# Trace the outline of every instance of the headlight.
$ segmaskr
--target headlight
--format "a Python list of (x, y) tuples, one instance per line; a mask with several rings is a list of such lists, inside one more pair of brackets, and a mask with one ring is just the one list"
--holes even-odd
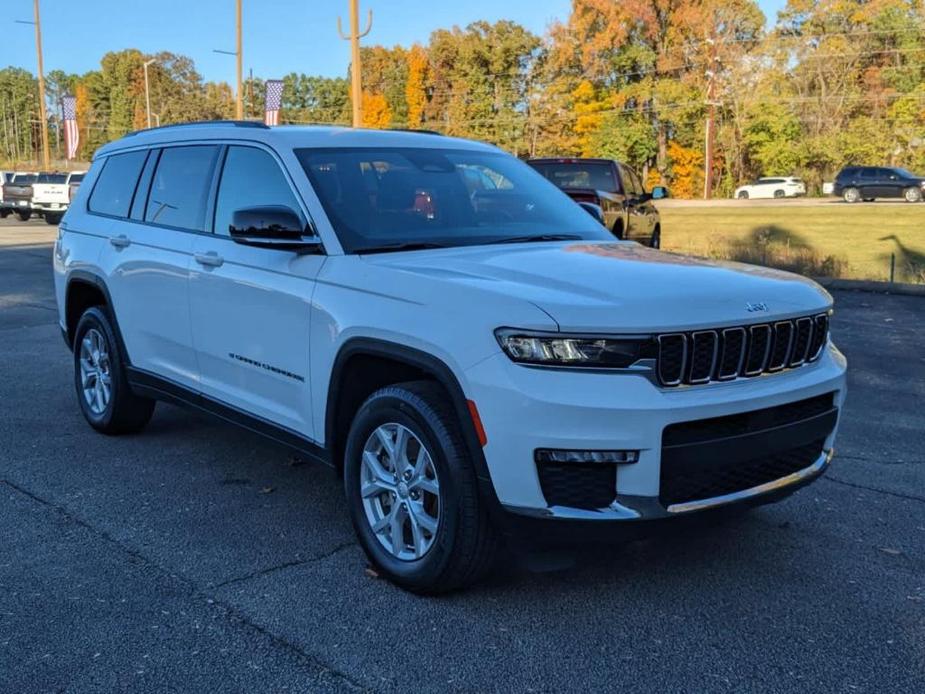
[(644, 358), (656, 358), (655, 341), (649, 336), (618, 336), (572, 335), (553, 333), (540, 333), (503, 328), (494, 331), (503, 350), (514, 362), (539, 365), (601, 368), (625, 368)]

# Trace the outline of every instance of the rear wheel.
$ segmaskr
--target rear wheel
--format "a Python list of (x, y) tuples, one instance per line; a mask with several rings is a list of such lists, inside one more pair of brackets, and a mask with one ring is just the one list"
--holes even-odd
[(624, 226), (622, 220), (618, 220), (614, 225), (612, 232), (615, 237), (622, 240), (624, 237)]
[(497, 540), (479, 496), (475, 471), (454, 411), (443, 388), (433, 382), (417, 381), (385, 387), (369, 397), (356, 414), (348, 435), (344, 465), (345, 490), (351, 519), (361, 545), (371, 562), (382, 574), (405, 589), (420, 593), (442, 593), (476, 582), (491, 566)]
[(660, 226), (657, 224), (653, 231), (653, 234), (651, 239), (650, 246), (655, 249), (660, 249)]
[(780, 199), (785, 197), (785, 191), (781, 190), (775, 190), (773, 196), (776, 199)]
[(154, 411), (155, 401), (137, 396), (130, 389), (124, 369), (124, 358), (120, 351), (110, 317), (103, 307), (92, 307), (84, 312), (77, 325), (73, 347), (75, 388), (82, 413), (92, 427), (105, 434), (119, 434), (139, 431), (148, 423)]
[(56, 225), (60, 223), (62, 216), (61, 214), (46, 214), (44, 218), (46, 223), (50, 225)]
[(0, 209), (0, 218), (4, 219), (10, 215), (11, 211), (8, 209)]
[(29, 220), (31, 216), (31, 212), (17, 212), (17, 216), (21, 221), (25, 222)]
[(849, 203), (853, 203), (858, 202), (861, 198), (860, 193), (857, 188), (849, 187), (843, 190), (843, 198), (845, 202)]
[(746, 200), (749, 199), (749, 193), (746, 191), (740, 191), (738, 194), (738, 199)]
[(907, 202), (920, 202), (922, 199), (922, 190), (917, 187), (910, 187), (905, 189), (903, 196)]

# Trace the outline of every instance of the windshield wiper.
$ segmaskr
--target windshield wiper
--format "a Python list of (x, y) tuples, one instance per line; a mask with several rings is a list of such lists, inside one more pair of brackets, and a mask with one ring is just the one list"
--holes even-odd
[(408, 242), (404, 243), (398, 243), (379, 246), (362, 247), (355, 250), (355, 254), (365, 254), (407, 251), (441, 248), (447, 248), (447, 245), (433, 242)]
[(488, 243), (495, 244), (521, 243), (532, 242), (561, 241), (576, 240), (581, 240), (582, 236), (574, 234), (539, 234), (535, 235), (529, 235), (500, 239)]

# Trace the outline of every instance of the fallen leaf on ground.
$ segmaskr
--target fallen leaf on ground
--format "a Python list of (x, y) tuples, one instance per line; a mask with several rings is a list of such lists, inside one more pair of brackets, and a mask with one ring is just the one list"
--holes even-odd
[(368, 577), (375, 578), (379, 578), (379, 574), (374, 568), (370, 567), (366, 567), (365, 569), (365, 573)]
[(262, 494), (267, 494), (272, 493), (275, 489), (274, 487), (270, 486), (261, 489), (260, 492)]
[(880, 551), (890, 555), (898, 555), (902, 554), (901, 550), (896, 549), (892, 548), (880, 547)]

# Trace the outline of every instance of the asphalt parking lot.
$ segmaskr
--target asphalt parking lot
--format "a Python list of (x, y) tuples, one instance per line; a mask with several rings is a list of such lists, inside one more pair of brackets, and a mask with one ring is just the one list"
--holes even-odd
[(56, 326), (50, 262), (53, 229), (38, 220), (24, 224), (0, 221), (0, 505), (0, 692), (228, 691), (756, 691), (925, 692), (925, 298), (839, 292), (833, 335), (850, 360), (850, 391), (835, 461), (827, 476), (780, 504), (713, 526), (678, 524), (676, 534), (595, 551), (570, 570), (537, 574), (506, 562), (489, 581), (464, 593), (431, 600), (405, 594), (367, 571), (333, 475), (250, 433), (162, 404), (143, 435), (108, 439), (92, 432), (79, 414), (71, 381), (71, 360)]

